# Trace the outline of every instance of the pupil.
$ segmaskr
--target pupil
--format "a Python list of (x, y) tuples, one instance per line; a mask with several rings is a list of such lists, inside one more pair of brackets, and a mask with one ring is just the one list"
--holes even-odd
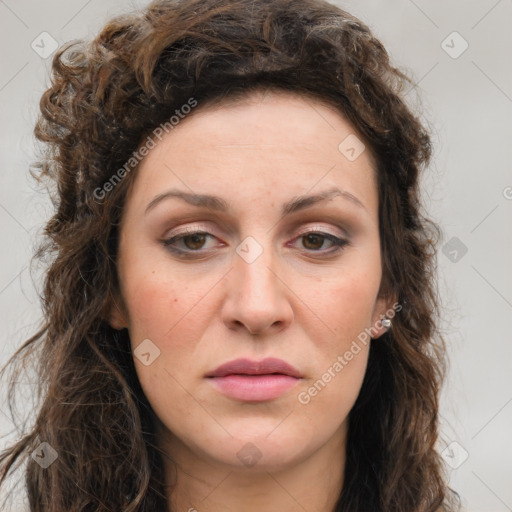
[(310, 235), (306, 235), (307, 245), (308, 245), (311, 240), (314, 247), (312, 248), (318, 248), (318, 243), (315, 244), (315, 240), (316, 242), (320, 241), (319, 247), (320, 246), (321, 248), (322, 242), (322, 236), (320, 235), (312, 234), (308, 234)]
[[(190, 235), (184, 240), (192, 240), (192, 244), (186, 243), (187, 247), (194, 249), (200, 248), (202, 239), (204, 239), (204, 235), (198, 234), (192, 234), (194, 235)], [(199, 245), (197, 247), (196, 243), (197, 244)]]

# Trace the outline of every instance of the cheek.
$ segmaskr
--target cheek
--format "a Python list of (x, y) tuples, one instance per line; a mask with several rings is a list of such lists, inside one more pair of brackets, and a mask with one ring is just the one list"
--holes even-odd
[(369, 338), (367, 343), (355, 341), (349, 336), (337, 339), (337, 343), (331, 345), (327, 348), (322, 347), (323, 356), (321, 362), (317, 365), (318, 371), (313, 378), (309, 379), (296, 395), (297, 408), (298, 412), (297, 418), (301, 420), (301, 428), (308, 430), (304, 437), (324, 436), (328, 438), (344, 425), (359, 395), (366, 372), (370, 343)]
[(182, 288), (173, 283), (160, 280), (147, 279), (137, 287), (137, 291), (129, 305), (130, 317), (129, 331), (133, 350), (143, 339), (150, 338), (161, 350), (161, 363), (165, 362), (167, 367), (173, 361), (172, 367), (188, 363), (188, 359), (193, 361), (204, 330), (211, 319), (205, 309), (204, 288)]
[[(141, 275), (126, 282), (125, 290), (127, 306), (130, 315), (129, 330), (138, 378), (153, 407), (165, 416), (165, 405), (171, 395), (174, 401), (187, 401), (187, 396), (182, 394), (180, 383), (184, 381), (182, 372), (186, 369), (194, 369), (197, 365), (197, 356), (198, 346), (204, 325), (208, 321), (201, 306), (201, 299), (204, 295), (204, 287), (188, 285), (157, 272), (149, 271), (147, 276)], [(142, 341), (147, 339), (151, 340), (160, 351), (157, 357), (147, 367), (137, 359), (137, 348)]]
[(164, 332), (172, 328), (174, 318), (180, 315), (180, 310), (187, 306), (182, 294), (178, 295), (169, 282), (157, 279), (153, 275), (139, 279), (133, 278), (125, 283), (125, 298), (130, 319), (130, 333), (134, 339), (139, 337), (160, 338)]
[[(164, 255), (152, 249), (124, 253), (124, 258), (120, 265), (120, 278), (123, 285), (123, 295), (129, 316), (129, 328), (133, 343), (140, 339), (148, 338), (163, 341), (167, 334), (178, 328), (182, 329), (193, 324), (189, 319), (195, 315), (194, 307), (201, 299), (204, 294), (204, 289), (198, 282), (180, 277), (180, 273), (172, 270)], [(186, 318), (186, 322), (179, 321)]]
[(328, 428), (333, 429), (345, 419), (357, 399), (366, 371), (371, 340), (369, 333), (364, 331), (371, 327), (372, 315), (380, 283), (380, 268), (372, 264), (363, 265), (359, 264), (346, 269), (330, 280), (322, 279), (321, 288), (322, 292), (311, 295), (310, 299), (323, 322), (330, 327), (332, 336), (323, 339), (310, 333), (311, 339), (315, 339), (320, 355), (316, 365), (317, 371), (297, 397), (298, 402), (310, 413)]
[(364, 270), (360, 271), (353, 270), (342, 273), (329, 283), (324, 283), (323, 293), (317, 295), (318, 308), (327, 325), (329, 325), (342, 345), (354, 338), (362, 331), (371, 325), (372, 316), (380, 284), (380, 272)]
[[(207, 296), (206, 291), (215, 286), (214, 275), (204, 279), (193, 278), (189, 275), (185, 276), (171, 267), (165, 257), (152, 260), (145, 258), (125, 258), (123, 268), (130, 270), (123, 273), (123, 292), (129, 317), (128, 325), (138, 378), (149, 398), (167, 399), (169, 393), (173, 394), (178, 393), (180, 386), (172, 377), (177, 378), (181, 383), (185, 379), (183, 372), (196, 369), (201, 357), (200, 350), (204, 332), (212, 320), (211, 295)], [(146, 338), (155, 344), (159, 351), (157, 358), (146, 367), (137, 360), (137, 348)]]

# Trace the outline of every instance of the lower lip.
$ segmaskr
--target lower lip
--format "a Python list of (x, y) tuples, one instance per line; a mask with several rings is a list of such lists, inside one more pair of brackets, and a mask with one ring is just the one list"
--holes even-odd
[(297, 384), (300, 379), (286, 375), (277, 374), (257, 375), (236, 375), (232, 374), (224, 377), (214, 377), (210, 379), (223, 394), (231, 398), (246, 401), (253, 401), (260, 402), (275, 399)]

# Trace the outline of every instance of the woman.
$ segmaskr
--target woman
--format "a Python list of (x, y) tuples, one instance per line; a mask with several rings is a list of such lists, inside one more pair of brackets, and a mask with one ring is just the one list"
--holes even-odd
[(14, 364), (37, 354), (42, 402), (34, 427), (0, 457), (3, 481), (26, 458), (26, 484), (31, 511), (164, 511), (270, 510), (423, 512), (456, 510), (456, 494), (448, 488), (435, 444), (438, 436), (438, 396), (445, 369), (444, 344), (436, 329), (437, 298), (433, 278), (437, 226), (420, 214), (419, 173), (432, 154), (429, 135), (399, 95), (408, 78), (390, 64), (386, 50), (362, 22), (322, 0), (271, 1), (227, 0), (175, 1), (156, 1), (143, 11), (111, 20), (92, 43), (71, 43), (54, 57), (52, 86), (44, 93), (35, 136), (49, 147), (39, 166), (39, 179), (53, 184), (56, 210), (46, 227), (47, 240), (37, 255), (52, 258), (46, 276), (43, 304), (46, 324), (15, 353)]

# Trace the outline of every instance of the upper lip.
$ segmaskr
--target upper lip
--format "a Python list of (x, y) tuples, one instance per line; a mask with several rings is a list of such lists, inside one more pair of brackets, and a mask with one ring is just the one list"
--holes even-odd
[(206, 375), (206, 377), (223, 377), (230, 374), (260, 375), (275, 374), (281, 374), (301, 378), (300, 372), (294, 367), (283, 360), (272, 357), (258, 361), (242, 358), (233, 360), (223, 364), (211, 372)]

